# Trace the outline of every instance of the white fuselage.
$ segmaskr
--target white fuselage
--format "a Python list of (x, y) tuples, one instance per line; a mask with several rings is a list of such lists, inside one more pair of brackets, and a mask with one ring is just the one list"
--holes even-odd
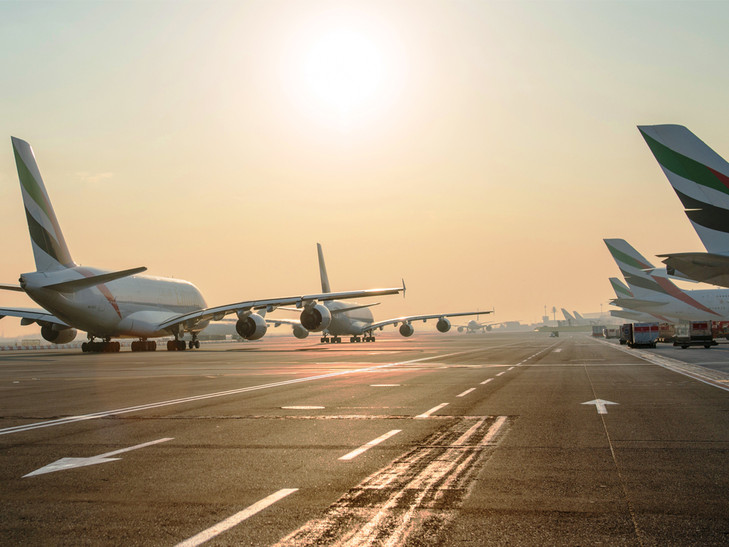
[(362, 335), (367, 327), (374, 322), (372, 313), (369, 308), (361, 308), (337, 313), (336, 310), (353, 307), (358, 304), (332, 300), (323, 302), (324, 306), (328, 308), (332, 313), (332, 320), (325, 331), (331, 335)]
[[(206, 304), (200, 291), (191, 283), (180, 280), (139, 275), (127, 277), (72, 292), (60, 292), (43, 286), (109, 273), (103, 270), (77, 266), (59, 271), (26, 273), (21, 276), (21, 285), (25, 291), (35, 302), (70, 326), (101, 338), (120, 337), (149, 338), (170, 335), (170, 331), (157, 329), (157, 325), (175, 316), (205, 308)], [(208, 323), (195, 324), (194, 331), (202, 330)]]
[[(707, 290), (693, 290), (676, 292), (676, 296), (670, 295), (658, 295), (657, 293), (641, 294), (641, 298), (654, 301), (660, 305), (652, 306), (647, 306), (640, 304), (629, 308), (646, 313), (653, 313), (686, 321), (706, 320), (729, 321), (729, 289), (709, 289)], [(624, 307), (629, 307), (629, 299), (626, 299)]]

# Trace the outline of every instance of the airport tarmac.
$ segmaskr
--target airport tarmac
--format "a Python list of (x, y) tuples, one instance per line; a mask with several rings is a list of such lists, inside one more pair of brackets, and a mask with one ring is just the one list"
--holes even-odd
[(729, 541), (729, 345), (703, 349), (632, 350), (578, 333), (550, 339), (545, 333), (491, 334), (480, 335), (422, 335), (407, 339), (383, 336), (374, 344), (319, 345), (316, 339), (270, 338), (253, 343), (204, 345), (199, 351), (84, 355), (73, 351), (0, 352), (0, 543), (7, 545), (308, 545), (588, 545), (726, 545)]

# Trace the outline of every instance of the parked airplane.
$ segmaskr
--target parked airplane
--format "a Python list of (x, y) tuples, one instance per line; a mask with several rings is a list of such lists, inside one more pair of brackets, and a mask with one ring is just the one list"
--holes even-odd
[[(322, 343), (341, 343), (341, 335), (350, 335), (350, 342), (375, 342), (374, 333), (377, 329), (381, 330), (387, 325), (399, 326), (399, 333), (405, 337), (411, 336), (414, 332), (413, 322), (418, 321), (426, 322), (431, 319), (437, 319), (436, 329), (441, 332), (447, 332), (452, 327), (448, 317), (476, 315), (492, 313), (494, 311), (480, 312), (465, 312), (409, 316), (401, 317), (375, 322), (370, 308), (376, 304), (359, 305), (340, 302), (333, 298), (326, 300), (323, 304), (331, 319), (323, 330)], [(305, 321), (272, 318), (267, 318), (269, 324), (287, 324), (292, 325), (296, 338), (306, 338), (305, 331), (311, 330)], [(321, 244), (317, 243), (318, 258), (322, 293), (327, 294), (332, 294), (324, 259)], [(281, 309), (292, 311), (291, 309), (282, 307)]]
[(649, 261), (623, 239), (605, 239), (604, 241), (617, 264), (633, 296), (629, 298), (623, 296), (611, 301), (614, 305), (641, 312), (672, 317), (681, 320), (727, 320), (729, 316), (729, 290), (720, 289), (702, 290), (684, 290), (675, 285), (665, 271), (653, 268)]
[[(461, 325), (457, 326), (457, 331), (460, 333), (471, 333), (491, 331), (494, 324), (500, 324), (500, 322), (480, 323), (476, 320), (471, 320), (465, 325)], [(484, 313), (492, 313), (490, 312), (481, 312)]]
[(683, 205), (688, 218), (708, 252), (675, 253), (660, 255), (671, 274), (675, 272), (694, 280), (729, 287), (729, 163), (685, 127), (678, 125), (638, 126), (640, 132)]
[(561, 308), (561, 312), (562, 312), (564, 317), (568, 324), (569, 325), (576, 325), (576, 320), (565, 308)]
[[(636, 322), (652, 322), (658, 320), (664, 322), (675, 322), (676, 318), (667, 317), (663, 315), (640, 312), (628, 309), (623, 307), (619, 310), (610, 310), (610, 315)], [(609, 280), (616, 295), (616, 299), (633, 299), (634, 295), (626, 285), (617, 278), (611, 277)]]
[(127, 337), (140, 339), (132, 344), (132, 351), (155, 351), (156, 343), (147, 339), (172, 335), (175, 339), (168, 342), (167, 350), (184, 350), (186, 345), (181, 336), (188, 331), (192, 336), (189, 348), (199, 348), (198, 333), (212, 320), (219, 320), (231, 312), (237, 315), (236, 330), (244, 339), (255, 340), (265, 335), (267, 326), (263, 316), (277, 307), (294, 305), (301, 312), (300, 321), (311, 331), (322, 331), (329, 326), (330, 315), (327, 301), (396, 294), (405, 288), (372, 289), (246, 301), (208, 308), (199, 289), (191, 283), (181, 280), (137, 275), (147, 269), (142, 267), (112, 272), (78, 265), (73, 261), (43, 182), (31, 147), (26, 141), (12, 137), (12, 142), (37, 271), (20, 275), (19, 285), (0, 284), (0, 289), (24, 292), (44, 309), (0, 308), (0, 318), (7, 316), (20, 317), (23, 325), (35, 323), (41, 326), (41, 335), (48, 341), (61, 344), (72, 341), (79, 330), (87, 332), (89, 341), (83, 344), (82, 351), (119, 351), (120, 345), (111, 338)]

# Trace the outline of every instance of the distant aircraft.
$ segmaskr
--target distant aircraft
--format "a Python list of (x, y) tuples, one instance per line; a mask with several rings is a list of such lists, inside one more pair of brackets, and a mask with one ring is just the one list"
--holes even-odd
[(576, 323), (575, 317), (572, 316), (565, 308), (561, 308), (561, 311), (564, 317), (568, 324), (569, 325), (575, 325)]
[(605, 239), (604, 241), (617, 264), (633, 296), (631, 297), (621, 296), (612, 301), (612, 304), (631, 310), (671, 317), (682, 320), (727, 320), (729, 316), (729, 290), (684, 290), (674, 284), (663, 270), (654, 269), (649, 261), (623, 239)]
[[(330, 319), (321, 339), (321, 343), (341, 343), (341, 335), (350, 335), (350, 342), (375, 342), (374, 333), (377, 329), (381, 330), (388, 325), (399, 326), (399, 333), (405, 337), (411, 336), (414, 332), (413, 322), (418, 321), (426, 322), (431, 319), (437, 319), (436, 326), (437, 330), (444, 333), (450, 330), (451, 324), (448, 317), (476, 315), (492, 313), (492, 311), (482, 312), (464, 312), (426, 315), (406, 316), (375, 322), (370, 308), (378, 304), (354, 305), (338, 301), (334, 299), (329, 299), (323, 304), (326, 308), (326, 313)], [(267, 321), (275, 326), (282, 324), (292, 325), (296, 338), (303, 338), (307, 337), (306, 331), (311, 330), (305, 321), (282, 319), (268, 317)], [(317, 248), (322, 294), (332, 294), (321, 245), (317, 242)], [(286, 310), (289, 308), (280, 308)]]
[(729, 163), (685, 127), (678, 125), (657, 125), (653, 126), (638, 126), (639, 130), (679, 198), (692, 225), (708, 252), (675, 253), (659, 255), (667, 266), (669, 273), (687, 277), (694, 280), (729, 287)]
[[(494, 324), (498, 324), (501, 322), (481, 323), (475, 320), (471, 320), (465, 325), (456, 326), (459, 333), (475, 333), (480, 331), (483, 333), (487, 331), (491, 331)], [(490, 312), (481, 312), (484, 313), (492, 313)]]
[(229, 313), (237, 313), (236, 331), (244, 338), (255, 341), (265, 335), (267, 326), (263, 315), (279, 306), (294, 305), (301, 311), (301, 322), (313, 330), (326, 328), (329, 311), (324, 304), (328, 301), (402, 293), (404, 288), (375, 289), (246, 301), (208, 308), (199, 289), (187, 281), (137, 275), (147, 269), (143, 267), (111, 272), (77, 265), (72, 259), (43, 182), (31, 146), (23, 140), (13, 137), (12, 142), (37, 271), (20, 275), (20, 285), (1, 284), (0, 289), (24, 292), (44, 309), (0, 308), (0, 318), (7, 316), (20, 317), (23, 325), (37, 323), (45, 340), (59, 344), (67, 343), (75, 339), (78, 329), (87, 332), (89, 341), (81, 345), (84, 352), (118, 352), (121, 346), (111, 338), (138, 338), (132, 345), (132, 351), (155, 351), (156, 343), (147, 338), (174, 336), (167, 344), (167, 350), (184, 350), (186, 346), (182, 337), (185, 332), (191, 333), (190, 348), (199, 348), (198, 334), (212, 320), (219, 320)]

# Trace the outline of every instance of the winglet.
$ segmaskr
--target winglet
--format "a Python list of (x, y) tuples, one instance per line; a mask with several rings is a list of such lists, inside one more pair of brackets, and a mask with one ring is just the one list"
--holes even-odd
[(402, 284), (402, 292), (403, 298), (405, 298), (406, 288), (404, 280), (404, 278), (401, 278)]

